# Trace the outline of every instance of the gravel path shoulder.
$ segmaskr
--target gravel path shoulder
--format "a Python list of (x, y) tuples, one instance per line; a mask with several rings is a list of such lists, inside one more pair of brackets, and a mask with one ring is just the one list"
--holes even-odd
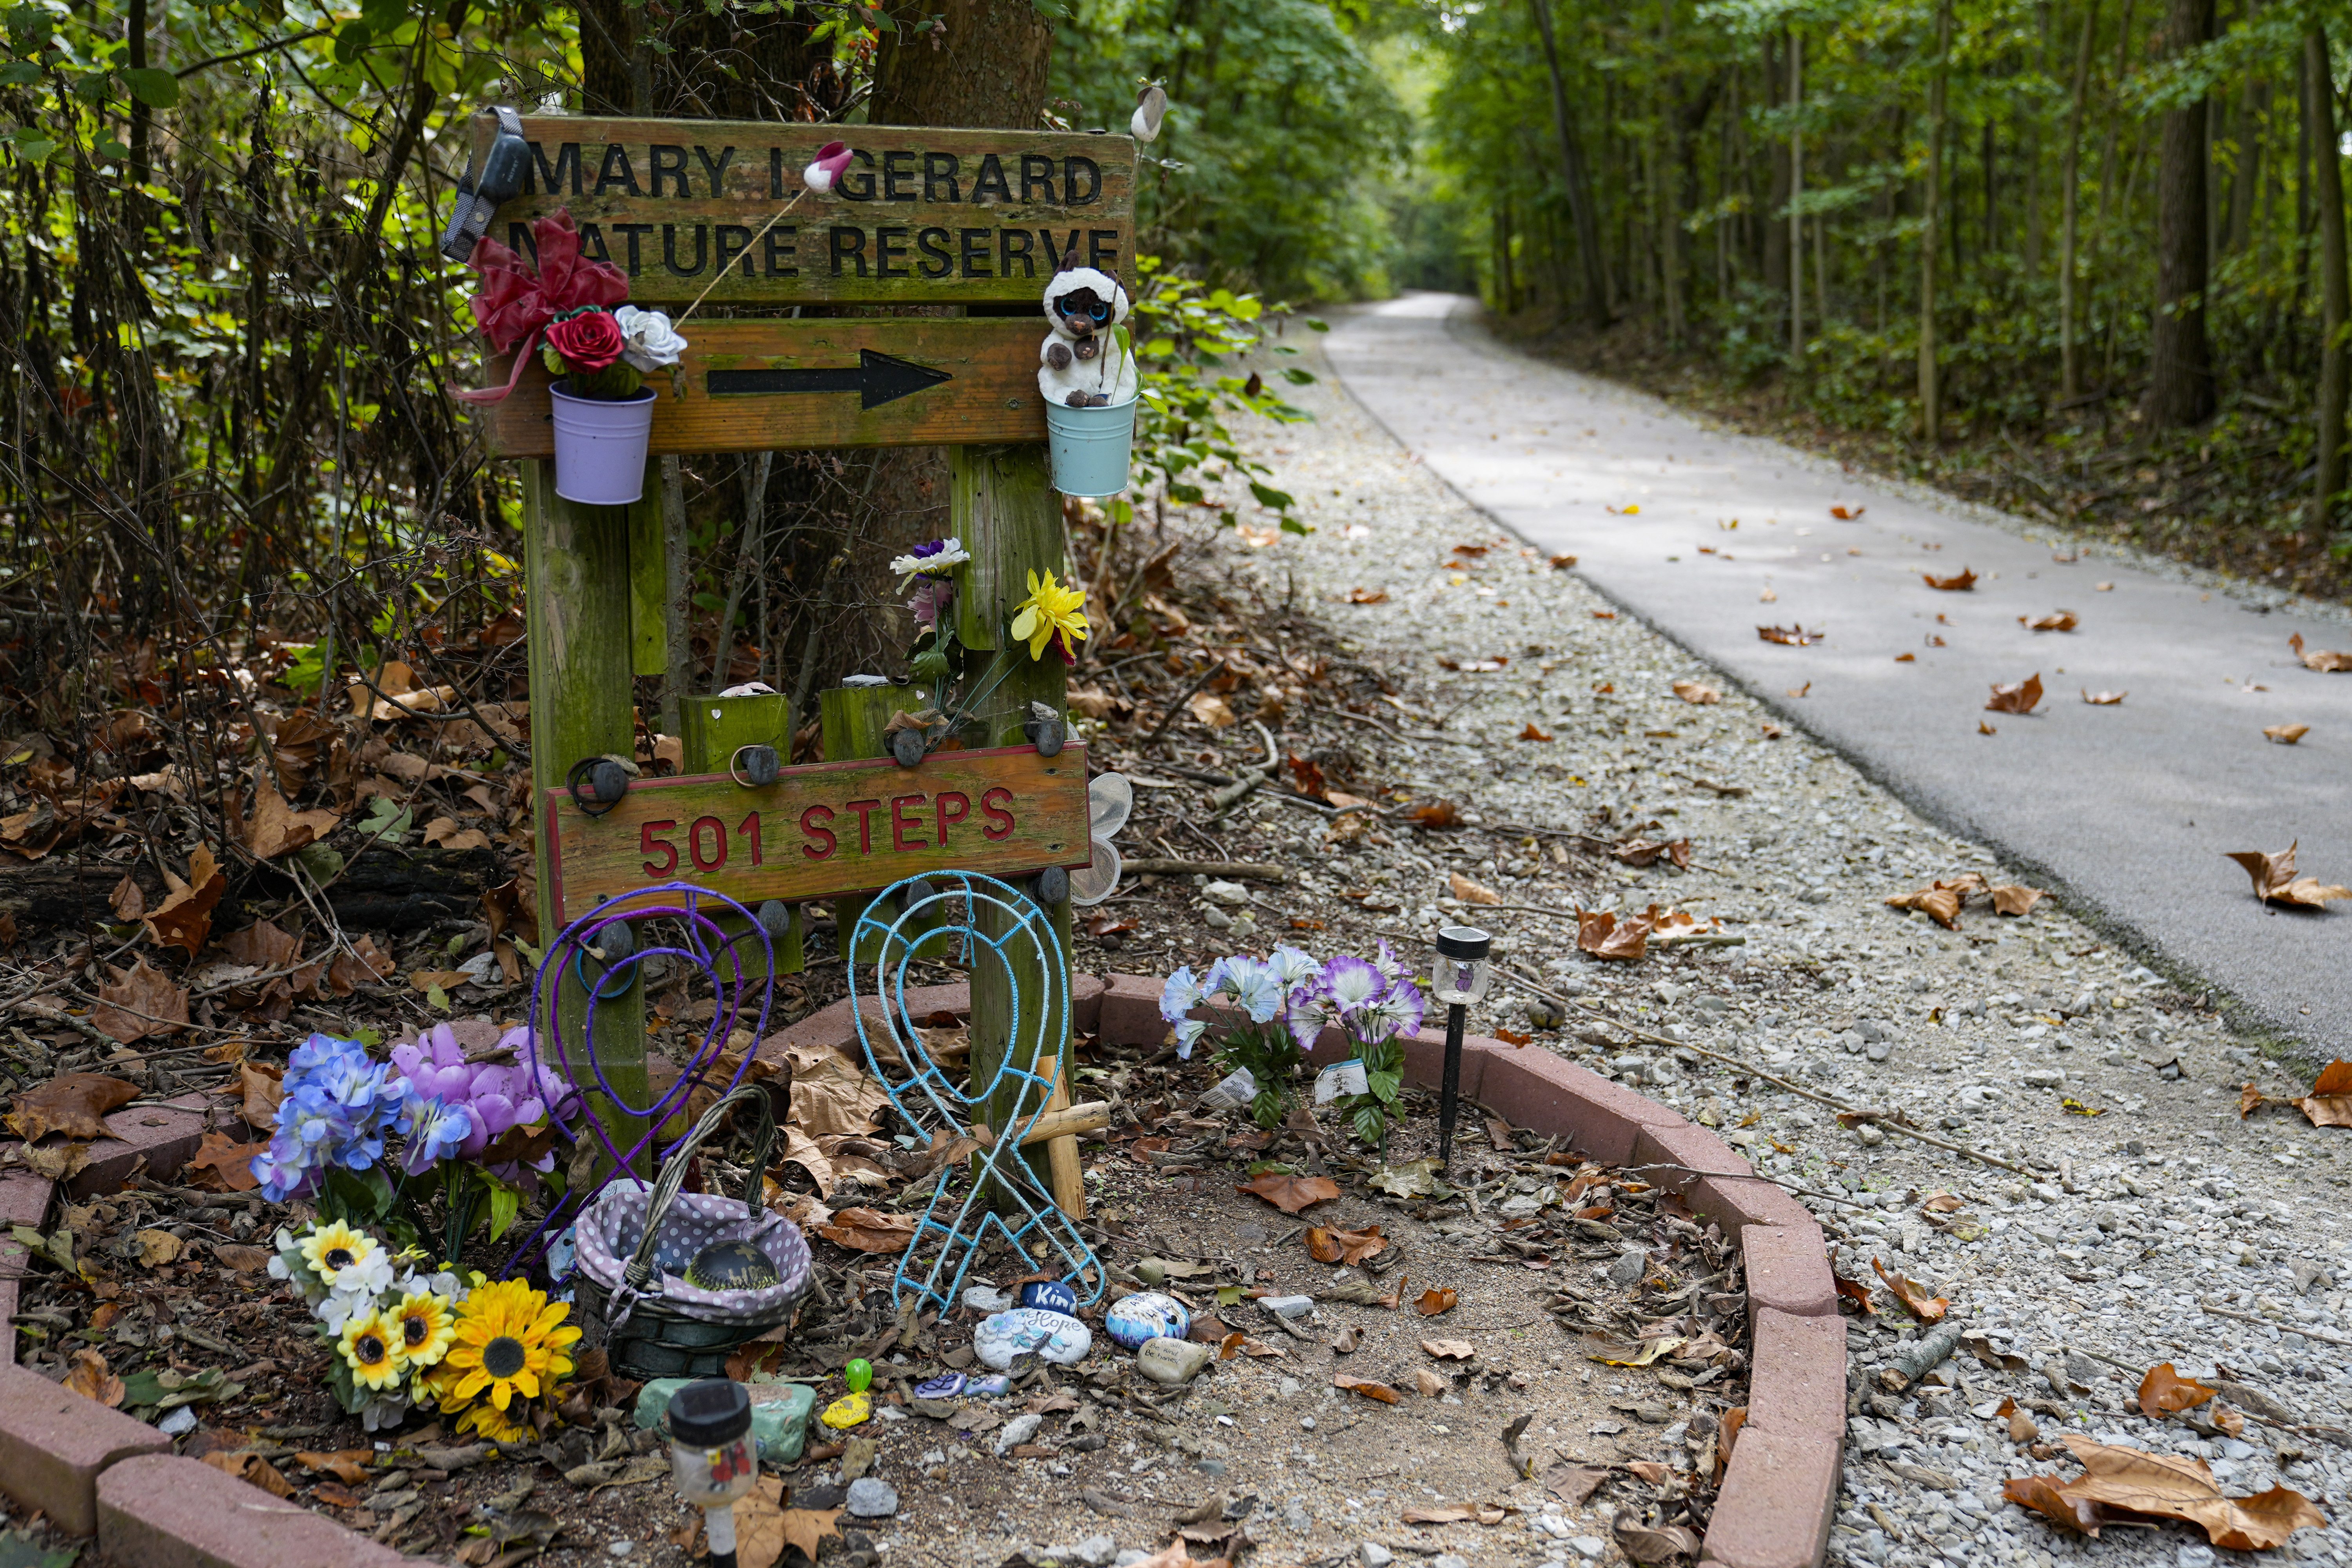
[[(2352, 1451), (2325, 1428), (2347, 1428), (2351, 1135), (2272, 1108), (2240, 1120), (2240, 1085), (2283, 1096), (2304, 1089), (2231, 1036), (2206, 999), (2176, 991), (2051, 900), (2011, 918), (1973, 899), (1949, 931), (1885, 899), (1971, 872), (1996, 885), (2021, 882), (1991, 850), (1940, 830), (1675, 646), (1626, 619), (1575, 576), (1496, 528), (1397, 445), (1335, 384), (1309, 342), (1311, 425), (1257, 428), (1251, 439), (1318, 531), (1307, 539), (1228, 531), (1220, 547), (1267, 598), (1313, 605), (1355, 651), (1406, 683), (1406, 707), (1372, 742), (1391, 775), (1457, 802), (1473, 832), (1419, 835), (1388, 853), (1401, 908), (1381, 923), (1417, 959), (1437, 923), (1472, 918), (1497, 931), (1508, 977), (1475, 1028), (1549, 1021), (1542, 991), (1566, 1000), (1567, 1023), (1537, 1041), (1726, 1130), (1763, 1172), (1800, 1191), (1832, 1237), (1841, 1275), (1875, 1284), (1873, 1261), (1934, 1288), (1986, 1348), (1942, 1368), (1951, 1384), (1888, 1394), (1875, 1375), (1897, 1331), (1853, 1321), (1848, 1477), (1832, 1556), (1850, 1562), (2204, 1563), (2213, 1555), (2186, 1526), (2117, 1529), (2079, 1543), (2001, 1500), (2004, 1477), (2076, 1470), (2063, 1450), (2039, 1460), (1993, 1413), (2006, 1396), (2037, 1415), (2042, 1449), (2066, 1433), (2206, 1459), (2231, 1496), (2283, 1482), (2320, 1502), (2332, 1525), (2295, 1535), (2284, 1556), (2352, 1563)], [(1567, 910), (1571, 897), (1590, 910), (1688, 910), (1741, 942), (1612, 964), (1576, 951), (1576, 924), (1510, 905)], [(2183, 1373), (2233, 1382), (2250, 1419), (2241, 1439), (2141, 1417), (2133, 1401), (2144, 1369), (2168, 1360)], [(1600, 839), (1690, 840), (1690, 868), (1617, 866), (1563, 892), (1553, 835), (1485, 833), (1504, 821)], [(1845, 1130), (1822, 1099), (1885, 1111), (2013, 1168), (1979, 1163), (1867, 1123)], [(1361, 871), (1332, 862), (1305, 872), (1301, 903), (1356, 886)], [(1501, 905), (1459, 904), (1454, 875), (1485, 884)]]

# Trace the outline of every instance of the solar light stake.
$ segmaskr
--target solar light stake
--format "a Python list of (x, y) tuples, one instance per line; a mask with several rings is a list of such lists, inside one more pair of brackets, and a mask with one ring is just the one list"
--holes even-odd
[(1452, 1136), (1456, 1118), (1465, 1009), (1485, 995), (1488, 984), (1491, 939), (1486, 931), (1470, 927), (1444, 927), (1438, 932), (1433, 994), (1448, 1008), (1440, 1113), (1440, 1167), (1450, 1167)]
[(712, 1568), (737, 1568), (734, 1503), (751, 1491), (758, 1475), (758, 1462), (750, 1431), (752, 1419), (749, 1396), (742, 1384), (722, 1378), (694, 1381), (673, 1394), (667, 1412), (672, 1441), (673, 1480), (681, 1498), (702, 1509)]

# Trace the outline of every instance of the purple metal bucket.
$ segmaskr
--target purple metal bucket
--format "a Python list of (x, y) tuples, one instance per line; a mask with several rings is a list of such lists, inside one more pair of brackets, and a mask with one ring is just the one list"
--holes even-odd
[(561, 383), (551, 387), (555, 452), (555, 491), (559, 497), (582, 504), (626, 505), (641, 499), (656, 395), (651, 388), (641, 388), (634, 397), (614, 401), (572, 396)]

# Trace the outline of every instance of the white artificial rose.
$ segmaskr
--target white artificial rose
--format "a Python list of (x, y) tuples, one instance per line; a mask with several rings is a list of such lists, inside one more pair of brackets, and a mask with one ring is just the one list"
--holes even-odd
[(625, 337), (624, 361), (643, 374), (676, 365), (689, 342), (677, 331), (667, 313), (622, 305), (612, 312)]

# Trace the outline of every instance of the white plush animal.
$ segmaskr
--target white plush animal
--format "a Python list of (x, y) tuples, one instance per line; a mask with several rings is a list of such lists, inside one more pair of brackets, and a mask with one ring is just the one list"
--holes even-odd
[(1139, 378), (1133, 356), (1121, 351), (1113, 330), (1126, 321), (1131, 305), (1128, 295), (1114, 279), (1097, 268), (1075, 268), (1057, 273), (1045, 291), (1044, 304), (1052, 330), (1041, 348), (1040, 392), (1049, 402), (1075, 407), (1097, 406), (1126, 403), (1138, 396)]

